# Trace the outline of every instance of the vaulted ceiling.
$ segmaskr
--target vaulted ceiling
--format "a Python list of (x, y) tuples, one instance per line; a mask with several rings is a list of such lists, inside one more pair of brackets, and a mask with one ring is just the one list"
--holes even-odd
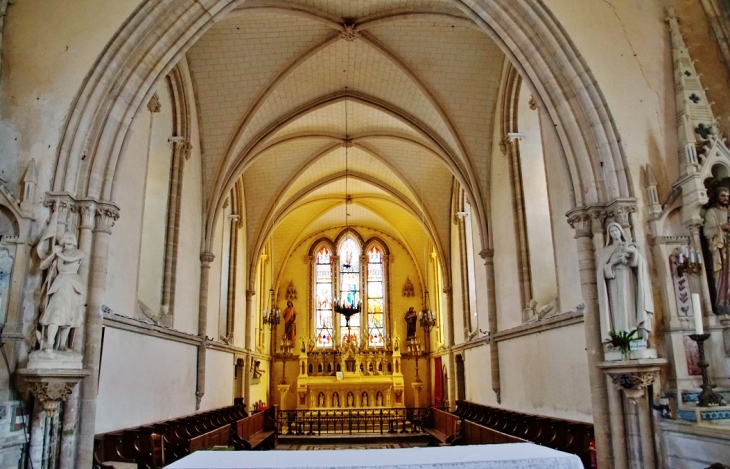
[(433, 243), (442, 254), (448, 251), (452, 186), (454, 179), (480, 199), (486, 197), (488, 162), (491, 154), (494, 114), (505, 55), (486, 35), (476, 29), (458, 8), (458, 2), (398, 0), (311, 0), (281, 1), (251, 0), (216, 23), (190, 48), (187, 57), (194, 83), (198, 105), (205, 194), (209, 211), (219, 207), (233, 183), (242, 177), (245, 196), (245, 223), (249, 252), (256, 254), (275, 229), (278, 260), (300, 241), (320, 231), (344, 225), (347, 210), (348, 224), (371, 227), (397, 239), (414, 252), (422, 252), (422, 219)]

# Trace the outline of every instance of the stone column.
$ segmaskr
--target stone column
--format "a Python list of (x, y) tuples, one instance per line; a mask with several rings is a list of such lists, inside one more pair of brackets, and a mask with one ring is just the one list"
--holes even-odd
[(200, 257), (201, 263), (200, 293), (198, 333), (201, 341), (198, 347), (197, 381), (196, 392), (196, 410), (198, 410), (203, 396), (205, 392), (206, 348), (207, 310), (210, 264), (215, 258), (213, 253), (207, 251), (202, 253)]
[(256, 315), (253, 305), (253, 298), (256, 294), (256, 290), (246, 290), (246, 316), (248, 319), (245, 334), (245, 349), (247, 350), (246, 359), (244, 366), (244, 401), (247, 407), (250, 405), (250, 379), (249, 379), (251, 371), (251, 351), (254, 347), (252, 343), (252, 338), (253, 322)]
[(577, 245), (582, 294), (585, 304), (584, 323), (593, 419), (598, 463), (599, 468), (614, 468), (611, 441), (611, 434), (609, 429), (608, 398), (606, 382), (603, 372), (597, 366), (603, 359), (603, 346), (601, 337), (597, 287), (596, 260), (596, 250), (594, 246), (594, 234), (598, 234), (596, 241), (599, 245), (603, 238), (602, 234), (603, 229), (602, 224), (605, 214), (600, 208), (582, 208), (568, 212), (568, 222), (575, 231), (575, 237)]
[(286, 407), (286, 398), (288, 391), (290, 387), (290, 384), (278, 384), (277, 388), (280, 394), (280, 403), (279, 410), (287, 410)]
[(423, 386), (423, 382), (414, 382), (410, 385), (412, 385), (414, 392), (414, 407), (419, 409), (420, 405), (420, 396)]
[[(485, 249), (479, 253), (484, 261), (486, 275), (486, 286), (488, 305), (488, 323), (490, 335), (496, 334), (498, 330), (496, 295), (494, 268), (494, 251), (490, 249)], [(490, 338), (490, 350), (491, 378), (492, 388), (496, 395), (497, 402), (501, 404), (501, 394), (500, 377), (499, 358), (498, 343)]]
[(75, 467), (82, 468), (92, 467), (93, 461), (93, 441), (95, 429), (96, 409), (96, 399), (98, 392), (98, 384), (101, 349), (102, 319), (101, 309), (106, 289), (106, 279), (108, 259), (108, 247), (112, 228), (115, 222), (119, 217), (119, 208), (111, 202), (98, 202), (96, 209), (95, 227), (93, 233), (93, 242), (92, 255), (90, 261), (90, 269), (87, 299), (86, 322), (85, 326), (84, 367), (91, 374), (81, 382), (81, 412), (79, 426), (77, 434), (79, 441), (77, 458)]
[(453, 313), (452, 288), (442, 288), (446, 298), (446, 313), (448, 328), (447, 338), (448, 342), (446, 345), (449, 349), (449, 364), (447, 376), (448, 380), (449, 404), (450, 409), (454, 410), (456, 397), (455, 376), (455, 359), (453, 351), (454, 339)]
[[(60, 465), (60, 469), (74, 469), (76, 460), (77, 438), (76, 428), (79, 424), (79, 411), (81, 386), (76, 386), (68, 397), (64, 406), (63, 414)], [(79, 249), (84, 252), (86, 259), (92, 259), (92, 249), (93, 231), (96, 215), (96, 202), (92, 199), (78, 200), (76, 205), (80, 218)], [(84, 335), (80, 329), (73, 332), (73, 350), (83, 354), (84, 346)], [(82, 262), (79, 271), (79, 275), (85, 285), (89, 285), (90, 262)]]
[(613, 437), (617, 440), (621, 435), (625, 439), (615, 442), (615, 446), (624, 446), (622, 465), (617, 467), (627, 467), (633, 469), (656, 469), (655, 449), (651, 419), (651, 411), (649, 407), (645, 388), (653, 384), (659, 372), (667, 363), (667, 359), (643, 359), (637, 360), (602, 362), (599, 366), (613, 385), (609, 392), (614, 394), (612, 400), (619, 399), (624, 396), (631, 409), (624, 409), (620, 420), (625, 421), (629, 430), (628, 434), (614, 432)]

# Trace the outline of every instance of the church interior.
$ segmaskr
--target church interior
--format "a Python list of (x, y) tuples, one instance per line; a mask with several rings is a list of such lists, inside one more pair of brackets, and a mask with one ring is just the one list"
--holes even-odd
[(178, 443), (160, 428), (201, 414), (223, 419), (274, 415), (274, 436), (303, 435), (329, 415), (335, 434), (347, 424), (394, 433), (445, 418), (457, 439), (469, 420), (487, 427), (488, 413), (510, 412), (516, 432), (528, 418), (588, 431), (580, 455), (586, 468), (697, 468), (730, 463), (730, 148), (730, 4), (722, 0), (143, 0), (45, 2), (38, 0), (0, 0), (0, 352), (0, 468), (122, 467), (105, 461), (134, 461), (140, 467), (154, 467), (126, 450), (156, 444), (145, 431), (161, 433), (171, 463)]

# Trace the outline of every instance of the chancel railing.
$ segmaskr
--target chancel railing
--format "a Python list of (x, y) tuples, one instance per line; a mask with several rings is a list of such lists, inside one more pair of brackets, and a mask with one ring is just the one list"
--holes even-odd
[(353, 408), (349, 409), (311, 410), (298, 410), (280, 411), (278, 415), (278, 430), (280, 435), (319, 435), (377, 433), (381, 434), (392, 433), (423, 433), (422, 425), (429, 412), (429, 408), (398, 408), (392, 409)]

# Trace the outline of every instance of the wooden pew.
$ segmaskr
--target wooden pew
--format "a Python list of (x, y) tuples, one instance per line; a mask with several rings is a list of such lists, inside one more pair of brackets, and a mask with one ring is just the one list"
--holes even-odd
[[(111, 466), (103, 464), (107, 461), (115, 461), (136, 463), (139, 469), (152, 469), (158, 467), (160, 459), (169, 464), (185, 456), (190, 453), (190, 440), (221, 428), (230, 434), (230, 424), (248, 416), (242, 404), (168, 420), (102, 434), (95, 435), (94, 468), (104, 469)], [(157, 446), (151, 444), (154, 434), (162, 436)], [(223, 435), (218, 441), (226, 441), (220, 444), (231, 444)], [(209, 436), (208, 441), (215, 441), (215, 437)], [(154, 454), (163, 450), (163, 455)]]
[(521, 443), (528, 442), (527, 440), (491, 429), (475, 423), (467, 421), (463, 421), (462, 424), (464, 428), (464, 441), (466, 445), (479, 444), (493, 444), (516, 443)]
[(231, 429), (230, 425), (225, 425), (190, 439), (188, 443), (189, 453), (192, 453), (196, 451), (211, 448), (215, 446), (228, 446), (231, 442)]
[(234, 430), (231, 434), (231, 442), (237, 450), (274, 449), (278, 432), (276, 427), (277, 417), (277, 406), (272, 406), (262, 412), (256, 413), (246, 418), (239, 420), (230, 426)]
[(422, 427), (423, 431), (429, 434), (431, 438), (430, 445), (439, 446), (447, 446), (464, 444), (464, 438), (461, 425), (462, 421), (456, 415), (432, 407), (424, 420)]
[[(474, 403), (466, 401), (457, 401), (457, 407), (453, 414), (456, 417), (496, 432), (508, 435), (522, 441), (528, 441), (563, 451), (578, 455), (581, 459), (585, 467), (590, 467), (590, 442), (594, 440), (593, 425), (588, 423), (528, 414)], [(481, 434), (482, 430), (464, 426), (464, 431), (472, 431), (471, 440), (482, 438)]]

